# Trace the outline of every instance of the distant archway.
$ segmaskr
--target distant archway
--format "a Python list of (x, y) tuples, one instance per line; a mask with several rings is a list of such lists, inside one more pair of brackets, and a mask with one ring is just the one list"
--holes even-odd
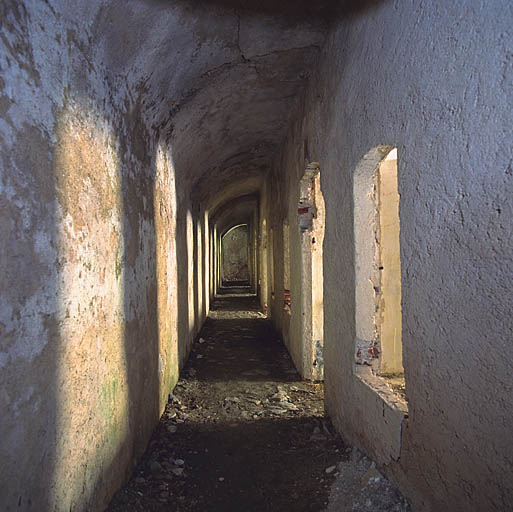
[(249, 268), (250, 254), (250, 245), (248, 224), (245, 223), (236, 225), (228, 229), (221, 237), (221, 255), (222, 259), (221, 266), (221, 281), (224, 286), (236, 285), (241, 286), (248, 286), (250, 283), (250, 272)]

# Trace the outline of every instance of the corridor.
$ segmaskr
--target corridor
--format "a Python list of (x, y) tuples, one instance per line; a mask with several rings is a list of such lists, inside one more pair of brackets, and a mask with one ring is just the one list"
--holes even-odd
[(241, 511), (403, 511), (393, 481), (415, 512), (510, 512), (513, 501), (513, 377), (513, 236), (513, 59), (513, 1), (374, 0), (0, 0), (0, 512)]
[(189, 360), (141, 461), (127, 486), (119, 491), (108, 508), (109, 512), (179, 511), (184, 512), (319, 512), (325, 510), (391, 511), (402, 512), (410, 510), (397, 490), (375, 469), (370, 460), (343, 443), (323, 414), (323, 384), (303, 381), (294, 368), (277, 332), (259, 310), (257, 297), (231, 294), (215, 300), (210, 314), (192, 349)]

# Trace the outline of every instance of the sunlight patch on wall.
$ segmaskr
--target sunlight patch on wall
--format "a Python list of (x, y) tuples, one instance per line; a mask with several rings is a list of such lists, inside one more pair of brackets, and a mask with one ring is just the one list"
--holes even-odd
[(91, 494), (91, 489), (79, 491), (76, 482), (82, 482), (86, 485), (99, 479), (105, 470), (105, 465), (113, 461), (128, 431), (128, 399), (126, 363), (124, 342), (123, 265), (124, 256), (120, 165), (117, 152), (117, 141), (112, 129), (103, 118), (90, 109), (70, 100), (58, 118), (55, 167), (60, 217), (58, 250), (60, 267), (58, 324), (56, 328), (60, 339), (57, 384), (57, 458), (54, 486), (54, 500), (62, 508), (78, 500), (76, 493)]
[(169, 393), (178, 378), (178, 368), (179, 364), (177, 331), (178, 319), (178, 310), (177, 306), (178, 286), (176, 254), (176, 213), (177, 209), (176, 200), (175, 175), (172, 153), (170, 148), (161, 143), (157, 146), (155, 167), (154, 202), (156, 245), (157, 298), (159, 350), (160, 409), (165, 405)]
[(194, 279), (194, 264), (195, 266), (194, 257), (194, 224), (191, 212), (188, 208), (186, 216), (186, 233), (187, 255), (188, 281), (188, 328), (191, 339), (194, 336), (195, 322)]

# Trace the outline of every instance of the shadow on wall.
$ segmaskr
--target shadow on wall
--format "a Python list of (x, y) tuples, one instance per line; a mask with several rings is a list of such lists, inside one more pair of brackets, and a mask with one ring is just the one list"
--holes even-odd
[[(24, 510), (38, 506), (40, 500), (45, 501), (50, 487), (49, 479), (56, 468), (55, 441), (58, 429), (58, 358), (62, 343), (57, 315), (59, 279), (56, 263), (60, 241), (56, 195), (56, 179), (53, 170), (54, 149), (48, 136), (35, 126), (25, 126), (23, 131), (18, 133), (13, 152), (1, 156), (7, 172), (2, 178), (2, 188), (7, 182), (25, 201), (25, 205), (10, 206), (3, 192), (1, 196), (3, 222), (1, 230), (3, 244), (0, 262), (1, 281), (0, 338), (1, 342), (0, 377), (1, 405), (0, 429), (2, 436), (0, 444), (1, 471), (0, 482), (0, 510)], [(35, 463), (27, 454), (38, 454), (37, 464), (46, 469), (42, 478), (39, 471), (34, 471)], [(35, 237), (42, 238), (43, 245), (37, 250)], [(43, 370), (34, 371), (35, 364)]]
[[(106, 506), (113, 492), (120, 487), (145, 448), (167, 396), (178, 376), (178, 347), (185, 353), (187, 340), (191, 339), (188, 243), (187, 230), (188, 215), (182, 215), (176, 255), (167, 251), (174, 241), (166, 238), (171, 230), (166, 223), (176, 214), (175, 207), (166, 208), (161, 201), (175, 193), (174, 186), (164, 193), (158, 192), (155, 143), (145, 129), (138, 102), (131, 103), (122, 118), (108, 122), (102, 111), (78, 96), (67, 98), (57, 117), (57, 142), (54, 148), (36, 129), (30, 130), (30, 140), (19, 148), (33, 147), (33, 152), (20, 151), (15, 166), (24, 170), (34, 194), (31, 209), (33, 221), (48, 239), (48, 257), (41, 272), (37, 271), (33, 254), (26, 250), (26, 259), (12, 257), (7, 275), (16, 275), (20, 289), (39, 288), (43, 279), (48, 314), (44, 315), (48, 342), (42, 354), (31, 365), (11, 364), (7, 369), (17, 394), (23, 394), (26, 385), (41, 392), (35, 421), (2, 429), (10, 459), (5, 473), (20, 476), (8, 485), (2, 478), (0, 503), (7, 510), (35, 508), (39, 510), (98, 509)], [(175, 260), (179, 282), (178, 305), (175, 293), (167, 288), (176, 284), (176, 276), (168, 276), (169, 260)], [(35, 457), (45, 468), (44, 474), (32, 471)], [(36, 159), (39, 154), (51, 154), (48, 167)], [(51, 279), (46, 275), (49, 268), (54, 272)], [(11, 261), (20, 267), (14, 273)], [(40, 304), (31, 309), (40, 313)]]
[[(54, 406), (46, 409), (55, 411), (53, 441), (45, 447), (54, 446), (52, 480), (46, 487), (48, 495), (40, 509), (94, 508), (105, 505), (113, 491), (122, 484), (136, 457), (140, 456), (159, 416), (159, 340), (154, 193), (155, 166), (148, 135), (144, 130), (137, 103), (129, 106), (126, 114), (115, 127), (105, 121), (100, 109), (91, 108), (91, 100), (68, 99), (57, 120), (58, 140), (54, 162), (55, 191), (63, 217), (55, 216), (55, 236), (60, 264), (56, 293), (58, 326), (53, 334), (55, 377)], [(125, 139), (115, 135), (114, 130), (119, 134), (126, 133)]]
[[(188, 262), (189, 256), (189, 249), (187, 241), (188, 235), (187, 231), (188, 211), (184, 202), (177, 193), (178, 202), (176, 240), (176, 251), (178, 284), (178, 300), (177, 321), (179, 361), (180, 366), (186, 358), (188, 350), (187, 346), (190, 334), (189, 324), (189, 320), (194, 303), (189, 304), (189, 283), (190, 279)], [(176, 189), (178, 193), (179, 182), (177, 179)]]
[(201, 249), (199, 246), (201, 237), (199, 235), (198, 231), (200, 228), (199, 219), (195, 218), (193, 221), (193, 276), (194, 298), (194, 326), (198, 326), (201, 320), (200, 317), (201, 314), (200, 309), (200, 292), (201, 288), (200, 268), (199, 264), (201, 260)]
[(122, 182), (122, 215), (124, 250), (123, 273), (123, 300), (125, 320), (125, 353), (129, 406), (129, 435), (119, 453), (121, 461), (113, 461), (112, 468), (113, 472), (125, 462), (129, 470), (145, 450), (147, 441), (160, 415), (159, 401), (160, 397), (159, 330), (157, 263), (157, 234), (155, 228), (156, 215), (155, 206), (155, 182), (156, 174), (154, 149), (141, 114), (140, 97), (125, 116), (124, 123), (128, 136), (128, 145), (121, 148), (121, 154), (126, 160), (121, 170)]

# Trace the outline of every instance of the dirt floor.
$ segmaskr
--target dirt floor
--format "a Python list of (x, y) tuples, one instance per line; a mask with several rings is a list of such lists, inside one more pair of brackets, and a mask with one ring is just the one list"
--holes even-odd
[(386, 480), (367, 457), (343, 443), (323, 415), (323, 384), (301, 381), (279, 337), (259, 309), (255, 297), (227, 297), (215, 301), (213, 309), (193, 348), (188, 362), (142, 459), (128, 484), (118, 492), (108, 508), (109, 512), (142, 511), (204, 512), (323, 511), (409, 511), (409, 507), (394, 486)]

